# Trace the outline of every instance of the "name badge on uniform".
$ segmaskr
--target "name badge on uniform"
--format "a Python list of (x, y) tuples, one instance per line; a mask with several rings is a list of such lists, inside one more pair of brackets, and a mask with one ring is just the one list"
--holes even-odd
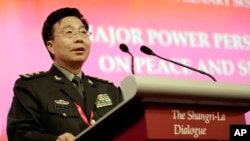
[(65, 100), (60, 99), (58, 100), (53, 101), (56, 103), (55, 106), (56, 109), (67, 110), (71, 110), (71, 107), (69, 105), (69, 101), (65, 101)]

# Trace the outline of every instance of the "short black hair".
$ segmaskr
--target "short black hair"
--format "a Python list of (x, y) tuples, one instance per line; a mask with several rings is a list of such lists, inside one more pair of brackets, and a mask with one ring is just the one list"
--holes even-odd
[[(52, 39), (53, 39), (53, 25), (57, 22), (61, 20), (62, 18), (70, 16), (74, 16), (80, 19), (84, 25), (87, 31), (88, 29), (89, 31), (89, 26), (88, 22), (79, 11), (79, 10), (75, 8), (65, 7), (66, 8), (61, 8), (52, 12), (47, 18), (44, 23), (42, 29), (42, 35), (43, 41), (46, 47), (47, 40), (48, 41)], [(50, 55), (52, 59), (54, 59), (54, 55), (49, 52)]]

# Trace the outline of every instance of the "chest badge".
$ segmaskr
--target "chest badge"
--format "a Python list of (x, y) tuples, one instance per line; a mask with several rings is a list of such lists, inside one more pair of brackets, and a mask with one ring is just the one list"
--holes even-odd
[(62, 105), (69, 105), (69, 101), (65, 101), (65, 100), (60, 99), (58, 100), (53, 101), (57, 104)]
[(107, 106), (111, 106), (112, 105), (112, 101), (108, 94), (99, 94), (97, 97), (96, 102), (95, 103), (97, 108), (99, 108)]

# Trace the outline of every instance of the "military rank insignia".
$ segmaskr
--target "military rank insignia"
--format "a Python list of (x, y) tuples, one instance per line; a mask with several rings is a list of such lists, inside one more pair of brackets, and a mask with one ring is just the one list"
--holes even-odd
[(62, 78), (56, 75), (55, 74), (54, 79), (58, 81), (62, 80)]
[(97, 97), (96, 101), (95, 104), (96, 102), (96, 107), (99, 108), (112, 105), (112, 102), (108, 94), (99, 94)]
[(46, 73), (48, 72), (40, 71), (38, 72), (36, 72), (19, 75), (22, 77), (20, 78), (26, 79), (30, 79), (40, 77), (48, 74)]

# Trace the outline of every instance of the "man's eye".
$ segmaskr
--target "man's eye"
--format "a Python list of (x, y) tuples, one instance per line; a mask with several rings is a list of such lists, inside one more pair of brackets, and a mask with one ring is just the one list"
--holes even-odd
[(63, 32), (67, 34), (72, 34), (74, 32), (70, 30)]
[(83, 30), (85, 31), (80, 31), (81, 34), (87, 34), (87, 31)]

